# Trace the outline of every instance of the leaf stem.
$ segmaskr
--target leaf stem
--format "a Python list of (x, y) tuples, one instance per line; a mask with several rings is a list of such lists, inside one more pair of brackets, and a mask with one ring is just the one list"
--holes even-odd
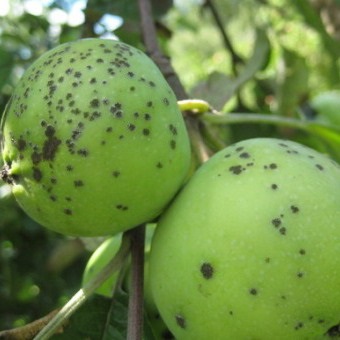
[(79, 309), (83, 304), (94, 292), (99, 286), (111, 276), (114, 272), (119, 270), (127, 257), (129, 253), (130, 249), (130, 238), (128, 237), (128, 233), (124, 233), (121, 244), (120, 248), (116, 254), (110, 262), (99, 272), (97, 276), (90, 281), (75, 294), (64, 306), (50, 321), (36, 336), (33, 340), (46, 340), (50, 338), (65, 322), (75, 311)]
[(145, 232), (145, 225), (141, 225), (129, 231), (131, 247), (131, 273), (130, 292), (128, 308), (128, 316), (127, 339), (132, 340), (141, 340), (143, 335), (143, 316), (144, 292), (143, 288), (144, 284), (144, 254)]

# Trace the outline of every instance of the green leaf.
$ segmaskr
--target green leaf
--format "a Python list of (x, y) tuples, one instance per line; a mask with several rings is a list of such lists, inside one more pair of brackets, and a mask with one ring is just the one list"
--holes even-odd
[(257, 30), (257, 34), (252, 55), (237, 78), (233, 79), (222, 73), (218, 72), (214, 72), (210, 74), (206, 81), (199, 83), (192, 91), (191, 96), (194, 97), (207, 100), (212, 106), (218, 110), (221, 110), (231, 97), (246, 83), (254, 77), (254, 75), (266, 65), (270, 51), (270, 46), (269, 41), (264, 31), (260, 30)]

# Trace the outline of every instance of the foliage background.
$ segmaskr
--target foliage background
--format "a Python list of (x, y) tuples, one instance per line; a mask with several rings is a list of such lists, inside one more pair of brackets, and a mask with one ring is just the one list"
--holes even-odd
[[(286, 0), (219, 0), (211, 1), (195, 0), (161, 1), (153, 0), (153, 7), (159, 42), (165, 54), (169, 56), (176, 71), (189, 96), (206, 100), (223, 113), (259, 113), (272, 117), (294, 118), (303, 121), (317, 119), (317, 115), (311, 110), (310, 103), (313, 98), (327, 91), (340, 89), (340, 0), (308, 0), (304, 1)], [(99, 240), (87, 240), (71, 239), (43, 229), (23, 213), (12, 198), (7, 185), (0, 185), (0, 330), (21, 326), (49, 313), (53, 309), (62, 305), (80, 287), (82, 274), (87, 260)], [(138, 11), (136, 1), (120, 0), (0, 0), (0, 112), (4, 111), (13, 89), (27, 67), (44, 52), (61, 43), (85, 37), (117, 38), (134, 46), (144, 49), (140, 32)], [(241, 124), (231, 124), (212, 128), (218, 139), (226, 145), (242, 139), (258, 136), (272, 136), (296, 140), (340, 159), (339, 134), (329, 135), (327, 131), (319, 131), (330, 143), (298, 129), (285, 128), (271, 124), (248, 124), (244, 120)]]

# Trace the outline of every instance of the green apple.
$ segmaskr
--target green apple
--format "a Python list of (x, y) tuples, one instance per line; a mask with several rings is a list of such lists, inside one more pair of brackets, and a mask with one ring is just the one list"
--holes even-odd
[[(105, 240), (92, 254), (87, 263), (83, 275), (82, 282), (82, 286), (86, 285), (89, 281), (95, 277), (110, 261), (118, 251), (121, 244), (121, 233)], [(115, 287), (119, 273), (120, 272), (116, 272), (107, 279), (94, 293), (107, 297), (112, 297)]]
[(153, 219), (158, 216), (180, 188), (187, 174), (190, 164), (190, 143), (183, 119), (173, 92), (155, 64), (140, 50), (118, 41), (92, 38), (80, 40), (60, 45), (44, 54), (29, 67), (16, 88), (4, 116), (2, 150), (5, 164), (1, 172), (2, 178), (12, 185), (14, 194), (18, 202), (28, 215), (47, 228), (64, 234), (82, 236), (99, 236), (112, 235)]
[(158, 225), (151, 245), (150, 264), (150, 280), (153, 298), (165, 322), (177, 339), (205, 340), (210, 338), (219, 340), (230, 339), (320, 339), (340, 321), (340, 168), (338, 164), (316, 151), (291, 141), (267, 138), (257, 138), (239, 142), (219, 152), (200, 167), (163, 215)]
[(340, 127), (340, 91), (327, 91), (320, 94), (316, 96), (310, 101), (310, 105), (317, 115), (317, 120), (321, 122), (333, 124)]

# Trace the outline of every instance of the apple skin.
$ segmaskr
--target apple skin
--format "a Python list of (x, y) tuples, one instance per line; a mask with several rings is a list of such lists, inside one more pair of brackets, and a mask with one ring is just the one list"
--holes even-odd
[(112, 235), (151, 220), (158, 216), (176, 193), (186, 178), (190, 165), (190, 143), (183, 119), (174, 94), (156, 65), (140, 50), (118, 41), (92, 38), (80, 40), (60, 45), (44, 54), (29, 67), (16, 88), (4, 115), (2, 148), (4, 163), (2, 178), (12, 185), (14, 195), (24, 211), (43, 226), (63, 234), (79, 236), (101, 236)]
[[(82, 286), (84, 286), (100, 272), (110, 261), (118, 251), (121, 243), (122, 234), (118, 234), (105, 240), (92, 254), (89, 259), (86, 265), (83, 275), (82, 282)], [(101, 295), (105, 297), (112, 297), (119, 273), (119, 271), (109, 277), (94, 293)]]
[(333, 124), (336, 126), (340, 127), (340, 91), (334, 91), (329, 91), (321, 93), (313, 98), (312, 99), (309, 104), (316, 113), (316, 120), (323, 123)]
[(150, 263), (150, 281), (153, 297), (163, 319), (177, 339), (298, 339), (321, 339), (331, 327), (339, 323), (340, 315), (340, 166), (322, 154), (294, 142), (268, 138), (256, 138), (237, 143), (219, 152), (199, 168), (162, 216), (157, 227), (151, 246)]

